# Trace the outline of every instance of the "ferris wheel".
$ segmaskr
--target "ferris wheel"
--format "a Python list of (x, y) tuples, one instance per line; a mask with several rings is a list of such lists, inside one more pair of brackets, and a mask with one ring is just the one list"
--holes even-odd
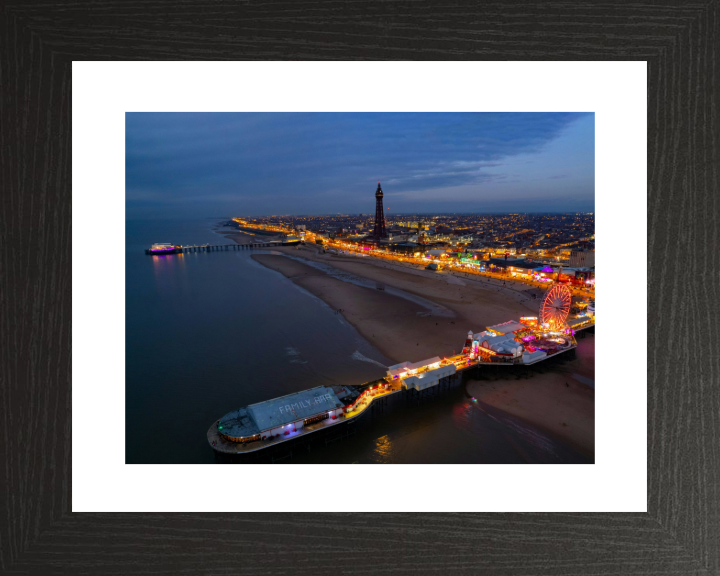
[(539, 314), (539, 324), (548, 324), (551, 329), (558, 329), (563, 326), (569, 314), (571, 303), (571, 294), (569, 290), (566, 286), (559, 284), (555, 284), (548, 289), (541, 303)]

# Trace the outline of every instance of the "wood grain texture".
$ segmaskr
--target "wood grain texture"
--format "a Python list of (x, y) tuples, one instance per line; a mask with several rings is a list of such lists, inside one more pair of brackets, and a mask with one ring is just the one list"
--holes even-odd
[[(525, 575), (720, 574), (720, 358), (715, 345), (718, 341), (720, 114), (718, 2), (449, 2), (272, 2), (200, 0), (97, 1), (0, 3), (0, 419), (2, 462), (0, 473), (0, 574), (29, 574), (299, 574), (521, 574)], [(297, 59), (648, 60), (648, 197), (649, 253), (648, 514), (226, 514), (71, 514), (71, 135), (70, 130), (71, 60)]]

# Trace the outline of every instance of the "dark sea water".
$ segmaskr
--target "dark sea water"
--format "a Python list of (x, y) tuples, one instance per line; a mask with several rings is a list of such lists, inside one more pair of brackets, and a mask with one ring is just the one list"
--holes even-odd
[[(189, 221), (128, 221), (126, 225), (126, 463), (214, 463), (215, 456), (206, 439), (207, 428), (218, 418), (239, 407), (320, 385), (357, 384), (381, 377), (392, 362), (359, 336), (356, 330), (324, 303), (279, 274), (252, 261), (250, 250), (161, 256), (145, 256), (144, 249), (157, 242), (180, 244), (232, 244), (214, 231), (222, 217)], [(493, 408), (470, 401), (462, 386), (435, 401), (378, 419), (350, 438), (306, 453), (295, 453), (290, 463), (586, 463), (590, 460), (538, 430)]]

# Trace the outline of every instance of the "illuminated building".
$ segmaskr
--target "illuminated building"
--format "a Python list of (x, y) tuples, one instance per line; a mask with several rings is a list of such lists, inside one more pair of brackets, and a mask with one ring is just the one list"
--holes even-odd
[(231, 442), (245, 443), (294, 433), (308, 424), (328, 418), (335, 418), (343, 413), (345, 405), (354, 398), (350, 390), (344, 387), (337, 390), (324, 386), (319, 387), (251, 405), (226, 415), (218, 422), (218, 432), (220, 436)]

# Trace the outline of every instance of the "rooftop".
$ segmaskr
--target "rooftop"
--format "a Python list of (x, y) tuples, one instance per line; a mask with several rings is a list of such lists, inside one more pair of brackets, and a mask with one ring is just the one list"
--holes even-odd
[(344, 405), (331, 388), (322, 386), (248, 406), (247, 410), (261, 432), (306, 418), (314, 416), (322, 412), (339, 408)]
[(525, 325), (518, 322), (513, 321), (509, 321), (504, 323), (492, 326), (488, 326), (487, 329), (494, 332), (501, 334), (506, 334), (510, 333), (526, 328)]
[(237, 438), (250, 437), (259, 433), (260, 431), (248, 413), (247, 408), (241, 408), (226, 415), (219, 421), (218, 429), (225, 435)]

